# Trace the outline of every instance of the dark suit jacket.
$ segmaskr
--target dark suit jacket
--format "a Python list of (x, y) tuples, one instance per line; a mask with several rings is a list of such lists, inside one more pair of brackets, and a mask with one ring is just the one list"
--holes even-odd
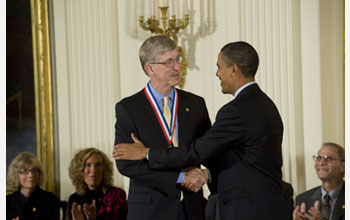
[[(128, 200), (128, 220), (135, 220), (143, 219), (162, 220), (167, 219), (172, 220), (177, 220), (179, 211), (182, 206), (180, 202), (180, 192), (182, 189), (176, 182), (181, 169), (174, 169), (163, 171), (150, 170), (147, 165), (147, 160), (141, 161), (117, 161), (117, 167), (120, 173), (126, 176), (130, 177), (130, 184)], [(115, 144), (128, 142), (132, 142), (129, 134), (133, 132), (143, 143), (152, 148), (163, 149), (168, 148), (168, 144), (163, 134), (155, 114), (143, 90), (134, 95), (124, 99), (116, 105), (116, 114), (117, 122), (115, 126)], [(177, 90), (179, 99), (178, 108), (178, 137), (180, 145), (184, 145), (189, 144), (198, 137), (202, 136), (211, 125), (206, 106), (203, 98), (182, 90)], [(204, 219), (204, 212), (205, 200), (203, 197), (203, 192), (195, 193), (184, 191), (184, 201), (183, 199), (184, 212), (189, 220), (196, 219), (200, 220)]]
[[(321, 188), (322, 187), (318, 186), (297, 196), (296, 199), (296, 205), (301, 205), (302, 202), (305, 202), (306, 206), (306, 210), (309, 210), (314, 204), (316, 200), (322, 202), (322, 197)], [(342, 188), (339, 193), (338, 196), (333, 212), (331, 220), (345, 220), (345, 183), (344, 183)], [(320, 204), (319, 208), (321, 211), (322, 207)]]
[(256, 83), (243, 89), (235, 99), (221, 108), (217, 114), (216, 120), (211, 129), (208, 130), (204, 136), (198, 139), (189, 147), (184, 147), (177, 149), (150, 149), (149, 154), (149, 166), (153, 169), (168, 169), (176, 167), (186, 167), (194, 163), (203, 163), (209, 168), (215, 187), (218, 193), (220, 220), (243, 219), (265, 219), (272, 220), (291, 219), (290, 207), (288, 200), (281, 190), (282, 175), (281, 171), (282, 161), (281, 147), (283, 132), (283, 124), (279, 113), (275, 105), (266, 94), (262, 92)]

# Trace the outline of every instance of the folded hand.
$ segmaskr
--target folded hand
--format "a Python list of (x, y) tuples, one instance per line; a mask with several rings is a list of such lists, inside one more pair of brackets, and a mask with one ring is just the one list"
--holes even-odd
[(150, 148), (146, 148), (141, 141), (137, 139), (133, 133), (132, 132), (131, 137), (133, 139), (134, 143), (121, 143), (114, 146), (114, 149), (112, 153), (113, 159), (118, 160), (141, 160), (146, 158), (146, 155)]

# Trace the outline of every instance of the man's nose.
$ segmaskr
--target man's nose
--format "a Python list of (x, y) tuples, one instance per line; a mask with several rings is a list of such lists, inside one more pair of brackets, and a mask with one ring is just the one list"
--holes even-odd
[(178, 70), (182, 69), (181, 68), (181, 63), (179, 62), (174, 62), (173, 69)]
[(322, 157), (318, 162), (318, 164), (322, 165), (327, 163), (328, 161), (324, 158)]

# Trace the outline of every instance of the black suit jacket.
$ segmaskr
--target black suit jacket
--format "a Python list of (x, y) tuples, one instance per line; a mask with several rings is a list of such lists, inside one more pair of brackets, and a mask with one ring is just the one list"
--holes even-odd
[(210, 170), (214, 187), (209, 187), (217, 190), (219, 203), (220, 220), (243, 219), (266, 219), (271, 220), (292, 219), (288, 199), (284, 196), (281, 184), (282, 180), (281, 168), (282, 164), (282, 157), (281, 148), (283, 132), (283, 124), (277, 108), (267, 95), (261, 91), (256, 83), (243, 89), (235, 99), (221, 108), (217, 114), (216, 120), (211, 129), (207, 131), (205, 135), (194, 142), (191, 147), (164, 150), (152, 148), (149, 152), (149, 166), (153, 169), (168, 169), (176, 167), (187, 167), (194, 163), (204, 163)]
[[(320, 201), (321, 204), (322, 200), (322, 197), (321, 186), (318, 186), (297, 196), (296, 199), (296, 205), (300, 206), (302, 202), (305, 202), (306, 206), (306, 210), (309, 210), (314, 204), (316, 200)], [(331, 220), (345, 220), (345, 183), (344, 183), (342, 188), (339, 193), (334, 208)], [(320, 203), (319, 210), (320, 208), (321, 211), (322, 207)]]
[[(176, 182), (181, 169), (172, 169), (164, 171), (149, 170), (146, 159), (142, 161), (117, 161), (117, 167), (120, 173), (126, 176), (130, 177), (130, 184), (128, 200), (128, 220), (134, 220), (143, 219), (162, 220), (166, 219), (177, 220), (179, 211), (182, 206), (180, 202), (180, 191), (183, 189)], [(129, 134), (133, 132), (143, 143), (152, 148), (163, 149), (168, 148), (168, 144), (164, 136), (155, 114), (143, 90), (134, 95), (124, 99), (116, 104), (116, 115), (117, 121), (115, 127), (115, 144), (128, 142), (132, 142)], [(179, 99), (178, 108), (178, 139), (180, 145), (184, 145), (189, 144), (197, 138), (203, 135), (211, 125), (206, 106), (203, 98), (182, 90), (177, 90)], [(204, 219), (204, 203), (203, 192), (195, 193), (184, 191), (184, 201), (183, 199), (184, 212), (189, 220), (196, 219), (200, 220)]]

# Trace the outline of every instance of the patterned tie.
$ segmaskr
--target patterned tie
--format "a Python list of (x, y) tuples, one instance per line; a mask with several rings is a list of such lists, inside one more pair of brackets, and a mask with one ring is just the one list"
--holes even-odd
[[(170, 129), (171, 129), (170, 125), (171, 117), (171, 113), (168, 105), (169, 99), (168, 95), (167, 97), (166, 95), (163, 99), (164, 103), (163, 108), (163, 114)], [(176, 128), (173, 133), (173, 137), (172, 140), (174, 147), (178, 147), (178, 143), (176, 135)]]
[(322, 216), (322, 220), (329, 220), (330, 216), (330, 197), (327, 193), (324, 197), (324, 199), (322, 203), (322, 211), (321, 209)]
[[(166, 95), (163, 99), (164, 104), (163, 107), (163, 114), (170, 129), (171, 129), (170, 125), (171, 117), (171, 113), (168, 105), (169, 99), (168, 95), (167, 97)], [(174, 147), (178, 147), (178, 143), (176, 135), (176, 129), (174, 128), (173, 136), (172, 141)], [(182, 201), (184, 197), (183, 192), (181, 189), (180, 197), (180, 201)], [(173, 123), (175, 123), (174, 121)]]

